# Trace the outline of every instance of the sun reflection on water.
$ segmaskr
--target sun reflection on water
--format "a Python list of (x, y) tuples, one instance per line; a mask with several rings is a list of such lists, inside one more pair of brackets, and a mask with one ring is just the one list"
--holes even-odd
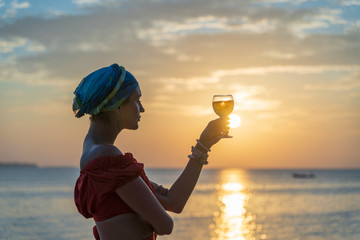
[(233, 169), (229, 170), (225, 170), (221, 171), (220, 184), (218, 187), (218, 202), (220, 211), (214, 213), (214, 217), (215, 225), (211, 227), (213, 228), (212, 240), (250, 240), (255, 239), (254, 235), (255, 225), (255, 217), (247, 211), (246, 207), (249, 197), (244, 187), (247, 182), (246, 176), (246, 172), (238, 169)]

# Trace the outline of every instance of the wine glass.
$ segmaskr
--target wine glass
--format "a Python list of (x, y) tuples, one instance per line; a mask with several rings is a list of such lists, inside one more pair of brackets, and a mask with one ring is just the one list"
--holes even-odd
[[(229, 116), (232, 112), (234, 108), (234, 100), (232, 95), (214, 95), (213, 98), (212, 103), (214, 112), (221, 118)], [(230, 138), (233, 136), (225, 135), (223, 134), (222, 138)]]

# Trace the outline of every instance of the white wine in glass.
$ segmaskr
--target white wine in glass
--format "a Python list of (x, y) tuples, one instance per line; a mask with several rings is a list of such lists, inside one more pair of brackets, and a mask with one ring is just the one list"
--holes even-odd
[[(234, 100), (232, 95), (214, 95), (212, 100), (213, 108), (214, 112), (220, 117), (225, 117), (229, 116), (232, 112), (234, 108)], [(224, 135), (224, 138), (230, 137), (232, 136)]]
[(234, 107), (234, 103), (233, 96), (231, 95), (214, 95), (213, 97), (213, 101), (212, 101), (214, 112), (220, 117), (224, 117), (229, 116), (232, 112)]

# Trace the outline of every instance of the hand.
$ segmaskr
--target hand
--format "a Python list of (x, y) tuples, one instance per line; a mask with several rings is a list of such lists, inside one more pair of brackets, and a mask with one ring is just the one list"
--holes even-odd
[(231, 118), (227, 117), (222, 117), (224, 118), (220, 118), (210, 121), (207, 126), (202, 133), (199, 140), (205, 147), (210, 148), (226, 135), (228, 134), (229, 130), (230, 127), (228, 125), (230, 124), (229, 119)]

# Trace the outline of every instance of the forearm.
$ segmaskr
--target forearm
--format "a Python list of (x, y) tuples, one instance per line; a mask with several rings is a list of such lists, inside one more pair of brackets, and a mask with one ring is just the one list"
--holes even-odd
[[(168, 194), (168, 197), (171, 203), (170, 207), (173, 211), (178, 213), (182, 211), (192, 192), (195, 187), (197, 182), (203, 166), (200, 162), (196, 157), (195, 159), (190, 159), (182, 173), (171, 187)], [(200, 149), (204, 154), (207, 151), (196, 144), (196, 148)]]
[(196, 184), (203, 166), (205, 164), (207, 164), (207, 152), (209, 152), (211, 147), (219, 141), (223, 137), (222, 133), (227, 132), (229, 127), (225, 125), (229, 124), (229, 118), (219, 118), (209, 122), (209, 123), (200, 136), (200, 140), (192, 150), (192, 154), (189, 161), (187, 165), (181, 174), (175, 182), (171, 187), (169, 191), (165, 190), (160, 186), (157, 187), (156, 195), (159, 201), (163, 206), (167, 210), (172, 211), (176, 213), (180, 213), (183, 209), (193, 190)]

